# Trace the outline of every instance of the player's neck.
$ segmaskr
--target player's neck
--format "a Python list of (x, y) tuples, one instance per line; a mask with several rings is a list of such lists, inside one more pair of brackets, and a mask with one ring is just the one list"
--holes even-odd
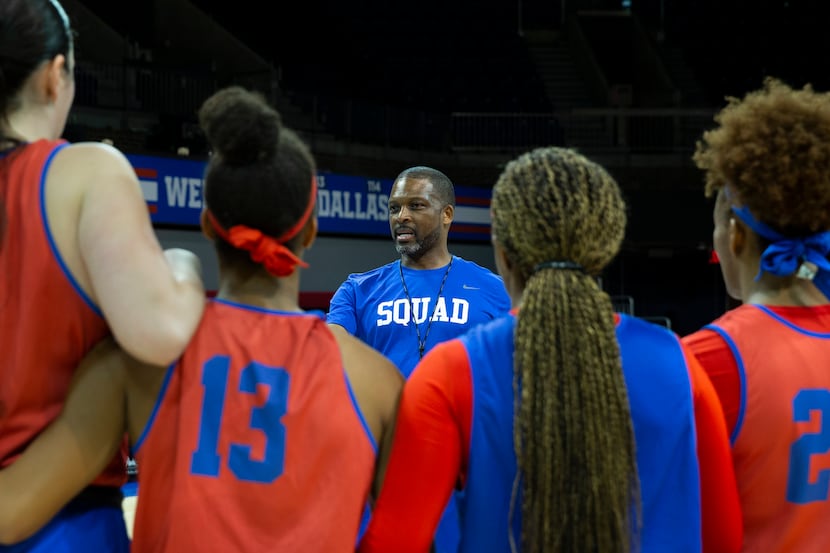
[(256, 274), (243, 276), (237, 274), (223, 275), (220, 279), (220, 287), (216, 297), (221, 299), (265, 309), (283, 311), (302, 311), (298, 304), (299, 292), (299, 277), (296, 272), (291, 276), (279, 278), (257, 272)]
[(759, 283), (752, 282), (754, 285), (745, 296), (745, 303), (780, 306), (809, 307), (828, 304), (828, 299), (810, 281), (802, 280), (792, 277), (784, 279), (764, 275)]
[(405, 254), (401, 255), (401, 263), (404, 267), (412, 269), (434, 269), (446, 266), (451, 261), (452, 257), (446, 247), (431, 250), (420, 257), (416, 259)]
[(3, 126), (2, 135), (13, 142), (22, 143), (30, 143), (42, 138), (50, 138), (51, 134), (49, 131), (49, 121), (46, 116), (39, 117), (40, 113), (36, 114), (20, 111), (9, 116), (8, 124)]

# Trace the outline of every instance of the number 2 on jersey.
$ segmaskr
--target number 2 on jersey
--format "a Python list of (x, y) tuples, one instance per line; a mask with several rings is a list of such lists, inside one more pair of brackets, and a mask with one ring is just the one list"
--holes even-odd
[(798, 422), (808, 422), (812, 411), (819, 411), (821, 420), (819, 431), (802, 435), (791, 445), (787, 489), (787, 501), (802, 504), (827, 500), (830, 486), (830, 468), (819, 471), (815, 482), (810, 482), (810, 462), (813, 455), (828, 453), (830, 449), (830, 390), (820, 389), (806, 389), (798, 392), (793, 400), (794, 420)]
[[(231, 443), (228, 455), (228, 467), (235, 476), (241, 480), (263, 483), (270, 483), (282, 474), (284, 467), (286, 429), (280, 420), (286, 412), (289, 384), (289, 373), (283, 369), (270, 367), (252, 361), (241, 371), (238, 393), (255, 394), (258, 385), (268, 386), (268, 393), (264, 405), (252, 408), (249, 425), (253, 429), (261, 430), (265, 435), (265, 453), (262, 460), (251, 459), (251, 445)], [(199, 441), (191, 460), (191, 471), (195, 474), (218, 477), (222, 460), (218, 448), (219, 437), (228, 386), (228, 377), (230, 366), (230, 357), (216, 355), (203, 365), (202, 382), (204, 393), (200, 422)]]

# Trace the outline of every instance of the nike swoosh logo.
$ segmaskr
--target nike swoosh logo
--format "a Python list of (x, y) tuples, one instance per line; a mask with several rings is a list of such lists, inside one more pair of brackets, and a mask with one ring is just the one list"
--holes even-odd
[(463, 284), (462, 287), (463, 289), (468, 290), (479, 290), (480, 288), (478, 287), (470, 286), (466, 284)]

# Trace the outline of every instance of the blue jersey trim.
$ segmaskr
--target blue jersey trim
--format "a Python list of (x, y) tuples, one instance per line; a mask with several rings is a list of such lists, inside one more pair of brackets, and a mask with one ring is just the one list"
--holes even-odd
[(376, 455), (378, 451), (378, 445), (375, 440), (374, 436), (369, 427), (360, 408), (345, 370), (343, 372), (344, 378), (349, 397), (362, 426), (368, 437), (371, 445)]
[(159, 410), (162, 402), (166, 394), (167, 389), (178, 361), (178, 359), (169, 365), (161, 387), (157, 396), (155, 404), (151, 413), (140, 436), (136, 441), (135, 445), (131, 449), (130, 457), (135, 457), (148, 434)]
[(711, 330), (720, 335), (730, 348), (738, 369), (740, 381), (740, 405), (736, 421), (735, 426), (730, 437), (730, 441), (733, 446), (737, 439), (741, 429), (745, 414), (747, 389), (746, 380), (746, 373), (742, 358), (735, 343), (729, 335), (720, 327), (711, 323), (702, 328)]
[(830, 333), (823, 333), (807, 330), (798, 326), (779, 315), (774, 312), (766, 306), (762, 305), (754, 304), (752, 305), (779, 322), (793, 330), (810, 337), (825, 339), (830, 339)]
[(40, 189), (40, 210), (46, 236), (53, 255), (70, 284), (84, 301), (95, 313), (103, 318), (103, 314), (99, 307), (94, 303), (89, 295), (84, 291), (68, 268), (56, 245), (50, 225), (47, 217), (45, 188), (48, 169), (54, 157), (59, 151), (69, 145), (65, 143), (54, 148), (45, 161), (41, 176), (39, 187)]
[(325, 321), (325, 314), (321, 311), (317, 310), (303, 311), (290, 311), (270, 309), (239, 302), (222, 298), (214, 297), (209, 299), (210, 301), (228, 306), (262, 313), (273, 314), (278, 314), (284, 316), (315, 316)]

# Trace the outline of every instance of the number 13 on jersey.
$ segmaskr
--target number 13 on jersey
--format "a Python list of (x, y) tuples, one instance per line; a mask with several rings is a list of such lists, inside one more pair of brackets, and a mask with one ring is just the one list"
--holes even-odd
[[(264, 405), (252, 407), (248, 427), (262, 432), (266, 436), (263, 460), (252, 459), (252, 445), (234, 443), (230, 444), (226, 462), (232, 474), (240, 480), (262, 483), (271, 483), (282, 474), (284, 467), (286, 431), (281, 419), (286, 412), (289, 387), (289, 373), (281, 368), (269, 367), (253, 361), (241, 371), (238, 386), (230, 393), (256, 394), (258, 386), (267, 386), (267, 393)], [(203, 365), (202, 382), (204, 390), (197, 447), (191, 457), (191, 473), (217, 478), (223, 460), (219, 450), (219, 438), (229, 385), (230, 358), (226, 356), (215, 356)]]

